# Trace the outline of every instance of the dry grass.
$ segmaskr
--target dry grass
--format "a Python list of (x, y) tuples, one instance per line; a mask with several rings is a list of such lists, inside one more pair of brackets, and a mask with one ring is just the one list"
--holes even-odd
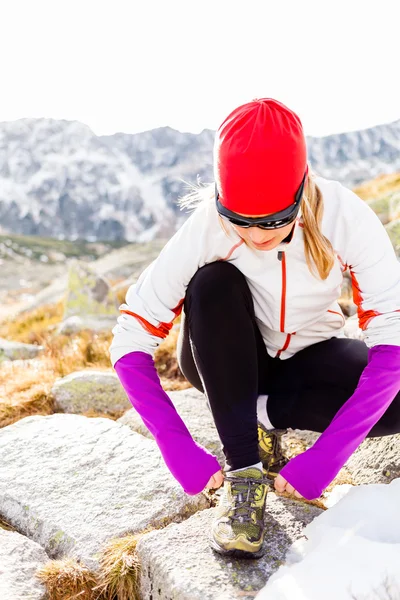
[(50, 561), (37, 571), (36, 575), (46, 588), (49, 596), (49, 600), (104, 600), (100, 593), (95, 593), (93, 590), (97, 582), (95, 575), (87, 568), (74, 559), (68, 558)]
[(54, 402), (50, 394), (51, 387), (54, 377), (46, 364), (39, 361), (15, 361), (2, 364), (0, 371), (0, 427), (4, 427), (13, 423), (24, 417), (31, 415), (48, 415), (54, 413)]
[(139, 596), (138, 590), (140, 570), (140, 566), (138, 558), (136, 554), (136, 546), (138, 541), (143, 533), (139, 534), (134, 534), (111, 540), (107, 544), (104, 548), (100, 560), (100, 578), (99, 585), (94, 589), (101, 593), (106, 600), (137, 600)]
[(63, 313), (63, 302), (61, 301), (56, 304), (43, 306), (30, 312), (20, 315), (13, 319), (0, 324), (0, 337), (25, 343), (40, 344), (43, 339), (48, 337), (52, 327), (59, 323), (62, 319)]
[(393, 174), (382, 175), (355, 188), (354, 187), (354, 192), (363, 199), (366, 200), (379, 197), (400, 190), (400, 173), (391, 173)]
[(110, 540), (101, 550), (99, 561), (99, 572), (95, 574), (74, 559), (68, 558), (50, 561), (38, 570), (36, 575), (45, 586), (50, 600), (139, 600), (139, 586), (140, 566), (136, 551), (137, 544), (142, 535), (154, 529), (149, 526), (140, 533), (128, 535), (123, 537)]
[(15, 531), (15, 529), (0, 517), (0, 529), (3, 529), (9, 531)]
[[(94, 332), (86, 330), (74, 335), (58, 335), (55, 330), (62, 317), (62, 302), (56, 305), (42, 307), (0, 325), (0, 337), (11, 340), (41, 345), (44, 349), (38, 358), (27, 361), (6, 361), (0, 370), (0, 427), (7, 426), (26, 416), (33, 415), (48, 415), (54, 413), (54, 402), (50, 392), (55, 380), (74, 372), (86, 369), (111, 370), (109, 351), (112, 336), (111, 332)], [(179, 370), (176, 357), (177, 330), (172, 330), (167, 338), (160, 345), (155, 354), (155, 362), (163, 388), (167, 391), (183, 389), (191, 387)], [(84, 414), (88, 417), (102, 417), (117, 419), (122, 416), (123, 411), (105, 414), (93, 410)]]

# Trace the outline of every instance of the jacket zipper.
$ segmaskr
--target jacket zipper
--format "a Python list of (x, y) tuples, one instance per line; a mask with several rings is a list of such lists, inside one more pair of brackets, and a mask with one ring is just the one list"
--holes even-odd
[[(284, 333), (285, 325), (286, 301), (286, 259), (284, 251), (278, 251), (278, 259), (282, 265), (282, 285), (281, 302), (280, 325), (280, 331)], [(279, 358), (282, 352), (288, 348), (292, 334), (287, 334), (284, 346), (277, 352), (276, 357)]]

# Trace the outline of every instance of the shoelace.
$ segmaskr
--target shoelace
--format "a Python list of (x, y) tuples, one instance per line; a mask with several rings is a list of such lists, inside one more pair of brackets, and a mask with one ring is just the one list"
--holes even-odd
[[(253, 522), (250, 514), (248, 513), (254, 511), (253, 503), (256, 499), (255, 496), (258, 486), (262, 484), (270, 485), (271, 481), (265, 478), (257, 479), (237, 477), (226, 472), (225, 478), (231, 482), (231, 493), (235, 500), (235, 505), (231, 508), (236, 513), (228, 516), (232, 521), (237, 520), (242, 523), (248, 521)], [(239, 486), (247, 486), (247, 491), (235, 489)], [(244, 491), (247, 497), (241, 501), (240, 497), (244, 495)], [(239, 511), (243, 511), (241, 515)]]

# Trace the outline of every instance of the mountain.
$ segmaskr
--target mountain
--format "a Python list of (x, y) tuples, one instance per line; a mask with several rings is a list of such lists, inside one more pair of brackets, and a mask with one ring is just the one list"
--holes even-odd
[[(212, 181), (212, 151), (214, 132), (206, 129), (199, 134), (184, 133), (165, 127), (136, 134), (119, 133), (109, 136), (97, 136), (85, 125), (80, 122), (42, 118), (0, 123), (0, 233), (9, 233), (46, 236), (72, 240), (78, 239), (111, 241), (124, 239), (130, 241), (144, 242), (159, 237), (168, 238), (188, 216), (176, 206), (176, 199), (187, 192), (191, 183)], [(308, 139), (309, 158), (313, 168), (320, 174), (352, 186), (381, 174), (400, 170), (400, 121), (360, 131)]]

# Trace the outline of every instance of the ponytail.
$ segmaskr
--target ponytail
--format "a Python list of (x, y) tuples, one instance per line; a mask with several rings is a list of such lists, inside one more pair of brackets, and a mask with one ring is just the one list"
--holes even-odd
[(321, 192), (314, 180), (314, 176), (309, 172), (306, 187), (301, 203), (302, 217), (304, 228), (304, 246), (306, 262), (311, 273), (315, 274), (315, 266), (321, 279), (326, 280), (334, 264), (335, 256), (333, 248), (330, 242), (322, 233), (320, 228), (323, 215), (323, 197)]

